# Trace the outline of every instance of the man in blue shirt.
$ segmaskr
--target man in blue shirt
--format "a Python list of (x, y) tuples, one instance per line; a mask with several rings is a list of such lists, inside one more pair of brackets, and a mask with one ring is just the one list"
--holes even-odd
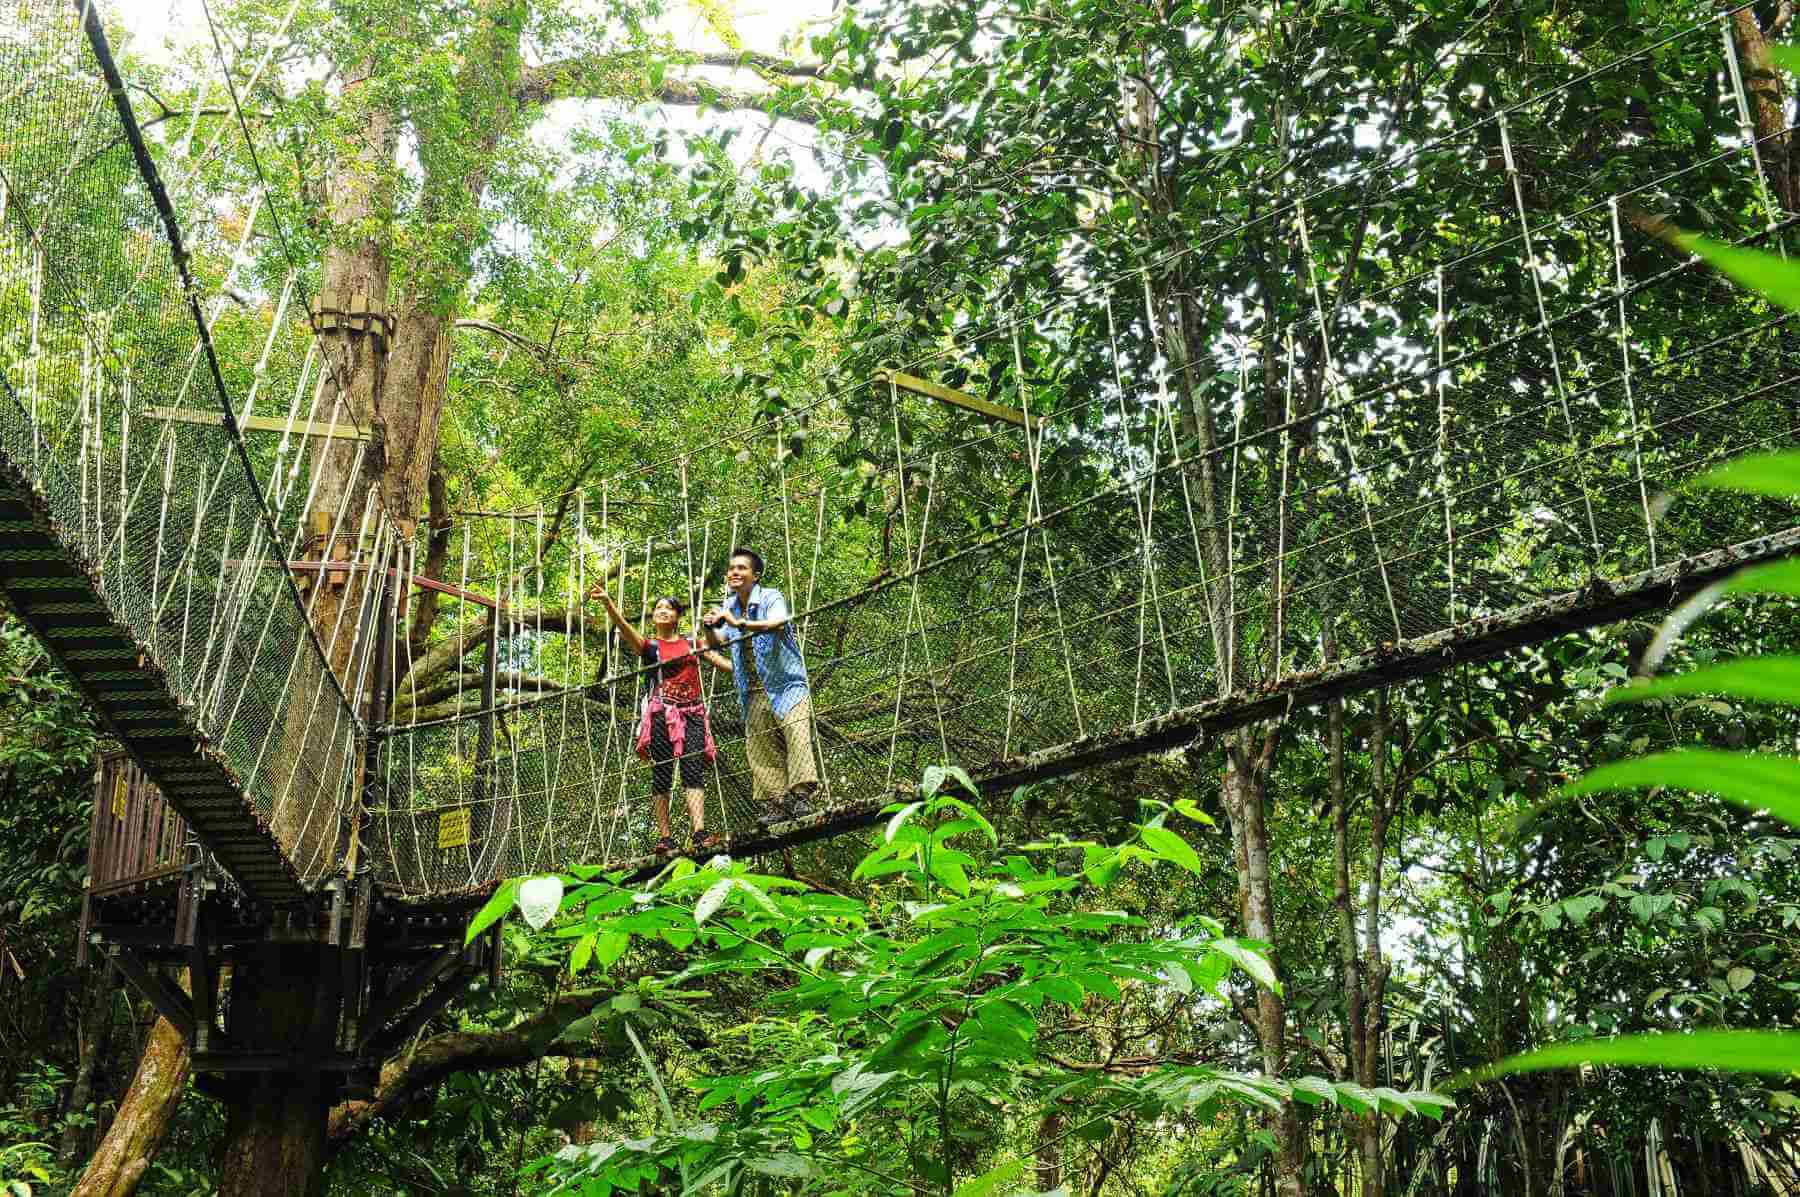
[[(751, 548), (733, 548), (726, 571), (727, 603), (702, 617), (710, 644), (731, 649), (735, 684), (746, 731), (746, 750), (760, 822), (768, 824), (810, 815), (819, 775), (812, 745), (810, 695), (806, 671), (785, 598), (779, 590), (761, 585), (764, 562)], [(734, 629), (737, 635), (721, 638), (721, 626)]]

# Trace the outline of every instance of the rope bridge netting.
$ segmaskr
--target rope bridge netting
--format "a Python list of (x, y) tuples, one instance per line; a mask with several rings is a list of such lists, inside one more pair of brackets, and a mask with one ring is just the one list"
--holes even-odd
[[(300, 319), (304, 270), (277, 266), (249, 309), (224, 304), (260, 192), (212, 205), (190, 190), (208, 150), (169, 121), (151, 141), (184, 233), (215, 252), (195, 255), (202, 339), (114, 112), (67, 9), (24, 7), (58, 34), (0, 23), (0, 186), (6, 186), (3, 456), (51, 509), (66, 544), (264, 819), (337, 827), (360, 799), (362, 863), (389, 892), (447, 896), (520, 871), (642, 859), (651, 845), (650, 768), (633, 751), (644, 675), (584, 596), (597, 587), (638, 618), (664, 593), (713, 606), (731, 547), (753, 546), (790, 604), (810, 679), (812, 737), (831, 814), (759, 833), (731, 679), (704, 670), (721, 752), (705, 773), (708, 824), (743, 846), (776, 842), (875, 811), (928, 764), (953, 760), (989, 784), (1065, 772), (1262, 716), (1332, 688), (1347, 689), (1629, 613), (1734, 562), (1787, 551), (1800, 537), (1788, 507), (1719, 493), (1662, 498), (1725, 457), (1792, 442), (1800, 410), (1790, 317), (1659, 246), (1630, 217), (1703, 197), (1717, 238), (1782, 249), (1791, 224), (1765, 188), (1729, 38), (1712, 21), (1551, 86), (1268, 215), (1301, 250), (1300, 311), (1277, 334), (1228, 338), (1188, 361), (1167, 256), (1082, 280), (1070, 293), (968, 329), (1013, 366), (973, 411), (896, 372), (532, 508), (454, 522), (439, 577), (423, 578), (414, 518), (338, 487), (370, 450), (359, 430), (309, 441), (292, 430), (353, 420)], [(1573, 146), (1514, 138), (1580, 89), (1672, 59), (1703, 61), (1701, 105), (1743, 118), (1715, 155), (1681, 162), (1637, 161), (1629, 144)], [(1431, 195), (1475, 178), (1487, 198), (1346, 304), (1314, 242), (1343, 208)], [(305, 878), (334, 867), (324, 836), (287, 831)], [(1100, 384), (1059, 386), (1057, 362), (1079, 351), (1106, 361)], [(219, 424), (152, 418), (151, 409), (199, 407), (201, 395), (234, 418)], [(1556, 180), (1556, 211), (1527, 202), (1530, 181)], [(342, 695), (376, 693), (372, 731)], [(1297, 364), (1310, 352), (1325, 385), (1310, 388)], [(431, 635), (409, 637), (431, 593)]]

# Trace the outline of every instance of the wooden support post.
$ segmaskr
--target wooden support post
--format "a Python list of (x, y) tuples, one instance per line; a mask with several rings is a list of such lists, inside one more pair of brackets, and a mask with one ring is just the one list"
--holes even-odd
[(362, 1024), (357, 1040), (358, 1051), (366, 1051), (371, 1043), (381, 1032), (381, 1028), (422, 994), (447, 971), (460, 967), (464, 949), (459, 942), (445, 947), (403, 979), (398, 987), (372, 1006)]
[(114, 943), (108, 945), (108, 955), (121, 971), (154, 1007), (178, 1029), (185, 1039), (192, 1043), (195, 1031), (195, 1023), (188, 997), (159, 974), (155, 972), (129, 948)]

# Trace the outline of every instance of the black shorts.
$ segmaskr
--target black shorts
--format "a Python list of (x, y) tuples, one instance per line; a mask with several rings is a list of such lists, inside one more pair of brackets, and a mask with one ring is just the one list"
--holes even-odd
[(668, 730), (666, 714), (661, 708), (651, 711), (648, 748), (652, 767), (652, 794), (663, 794), (671, 792), (678, 761), (683, 789), (695, 789), (703, 787), (705, 762), (703, 725), (699, 713), (687, 717), (683, 753), (677, 758)]

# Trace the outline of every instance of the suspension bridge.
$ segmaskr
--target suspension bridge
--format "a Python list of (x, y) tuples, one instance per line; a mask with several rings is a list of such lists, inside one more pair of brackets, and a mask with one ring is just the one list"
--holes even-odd
[[(305, 293), (305, 269), (257, 267), (254, 229), (280, 217), (256, 190), (228, 222), (207, 180), (245, 126), (172, 119), (147, 136), (92, 6), (27, 3), (0, 24), (0, 590), (73, 679), (124, 752), (102, 768), (93, 822), (94, 880), (83, 931), (194, 1034), (200, 1068), (271, 1067), (269, 1055), (225, 1046), (211, 1004), (223, 953), (277, 925), (343, 948), (355, 999), (339, 1035), (340, 1066), (352, 1070), (421, 1024), (497, 951), (460, 942), (467, 905), (499, 878), (577, 865), (650, 868), (649, 769), (633, 751), (643, 671), (608, 633), (592, 590), (639, 614), (661, 593), (714, 602), (729, 548), (754, 545), (795, 611), (826, 808), (805, 820), (759, 825), (730, 681), (709, 680), (721, 752), (707, 770), (708, 821), (737, 853), (765, 851), (869, 822), (931, 762), (956, 761), (991, 792), (1165, 749), (1318, 702), (1667, 606), (1738, 567), (1800, 546), (1800, 521), (1787, 505), (1703, 492), (1666, 497), (1729, 456), (1791, 444), (1800, 412), (1790, 316), (1658, 246), (1629, 217), (1704, 189), (1721, 238), (1782, 249), (1793, 221), (1770, 197), (1730, 35), (1712, 21), (1570, 80), (1632, 75), (1655, 53), (1711, 57), (1702, 104), (1736, 119), (1719, 152), (1548, 213), (1526, 202), (1531, 179), (1598, 177), (1591, 148), (1515, 144), (1513, 130), (1564, 98), (1561, 87), (1526, 96), (1354, 179), (1363, 205), (1429, 191), (1449, 173), (1492, 175), (1484, 238), (1340, 303), (1311, 240), (1351, 194), (1346, 183), (1271, 214), (1306, 251), (1305, 311), (1282, 336), (1222, 344), (1214, 361), (1184, 361), (1178, 315), (1151, 262), (995, 324), (1018, 366), (1006, 392), (972, 397), (932, 381), (924, 362), (860, 383), (862, 469), (843, 471), (817, 445), (793, 451), (805, 412), (790, 412), (528, 510), (472, 515), (445, 525), (432, 570), (413, 513), (383, 510), (379, 489), (351, 487), (381, 443), (332, 370), (334, 345), (383, 333), (381, 310)], [(1033, 387), (1031, 369), (1075, 309), (1109, 332), (1110, 382), (1079, 396)], [(223, 66), (248, 93), (274, 56), (273, 42)], [(158, 960), (199, 968), (192, 1001), (159, 975)], [(1296, 383), (1297, 337), (1322, 366), (1315, 393)], [(1337, 343), (1351, 326), (1394, 329), (1350, 352)], [(1193, 395), (1211, 410), (1212, 433), (1195, 428)]]

